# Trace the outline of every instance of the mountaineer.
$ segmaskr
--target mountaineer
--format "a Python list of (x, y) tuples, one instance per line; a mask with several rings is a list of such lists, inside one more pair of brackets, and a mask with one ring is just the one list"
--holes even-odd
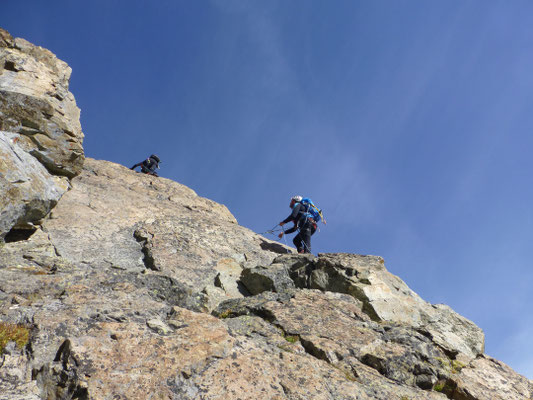
[(294, 227), (280, 233), (277, 237), (282, 238), (284, 234), (292, 233), (297, 230), (300, 232), (294, 237), (293, 242), (297, 249), (298, 253), (311, 253), (311, 237), (316, 231), (318, 222), (323, 219), (321, 210), (318, 209), (309, 198), (302, 198), (302, 196), (294, 196), (291, 198), (290, 207), (293, 211), (286, 219), (279, 223), (279, 226), (283, 226), (286, 222), (294, 222)]
[(137, 164), (136, 164), (132, 167), (129, 169), (133, 170), (137, 167), (141, 166), (141, 172), (158, 177), (157, 171), (155, 170), (160, 168), (159, 165), (161, 162), (158, 156), (153, 154), (150, 157), (143, 161)]

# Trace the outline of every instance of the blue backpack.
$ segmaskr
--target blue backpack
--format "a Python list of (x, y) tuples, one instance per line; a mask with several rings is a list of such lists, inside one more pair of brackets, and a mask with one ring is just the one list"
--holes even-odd
[[(306, 215), (313, 219), (316, 223), (320, 222), (323, 218), (322, 211), (316, 207), (310, 198), (303, 198), (300, 203), (305, 207), (305, 209)], [(325, 224), (325, 219), (324, 222)]]

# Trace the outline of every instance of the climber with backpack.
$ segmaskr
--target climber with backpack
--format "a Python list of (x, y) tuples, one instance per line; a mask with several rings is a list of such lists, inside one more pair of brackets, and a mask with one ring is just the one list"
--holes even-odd
[(140, 166), (141, 168), (141, 172), (158, 177), (157, 171), (155, 170), (160, 168), (159, 165), (161, 162), (158, 156), (153, 154), (150, 157), (143, 161), (137, 164), (130, 168), (131, 170), (135, 170), (135, 168)]
[(286, 222), (294, 222), (294, 227), (280, 233), (277, 237), (282, 238), (284, 234), (292, 233), (297, 230), (300, 232), (294, 237), (293, 242), (297, 249), (298, 253), (311, 253), (311, 237), (316, 231), (318, 222), (323, 219), (322, 212), (313, 203), (310, 198), (302, 198), (302, 196), (293, 196), (290, 203), (291, 213), (286, 219), (279, 223), (279, 226), (283, 226)]

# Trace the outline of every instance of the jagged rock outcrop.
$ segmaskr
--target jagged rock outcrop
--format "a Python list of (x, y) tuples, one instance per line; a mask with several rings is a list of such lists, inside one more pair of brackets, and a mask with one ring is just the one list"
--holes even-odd
[[(280, 399), (295, 400), (428, 399), (433, 400), (532, 399), (533, 383), (498, 361), (483, 354), (484, 335), (477, 326), (444, 305), (431, 305), (420, 298), (399, 278), (389, 273), (380, 257), (347, 254), (289, 255), (287, 248), (240, 226), (226, 207), (197, 195), (193, 190), (170, 180), (137, 173), (119, 165), (87, 158), (79, 175), (71, 178), (70, 189), (30, 236), (20, 236), (0, 245), (0, 338), (6, 327), (13, 327), (27, 334), (27, 341), (11, 342), (0, 353), (0, 400), (15, 399)], [(13, 39), (0, 31), (0, 44), (14, 49)]]
[(11, 37), (8, 32), (0, 29), (0, 239), (5, 237), (13, 227), (29, 228), (48, 214), (69, 187), (69, 180), (80, 172), (83, 164), (84, 154), (82, 144), (83, 136), (79, 119), (80, 112), (73, 96), (68, 90), (71, 71), (70, 67), (47, 50), (32, 44), (23, 39)]
[(407, 325), (430, 338), (453, 358), (460, 354), (471, 359), (482, 353), (484, 349), (484, 337), (480, 328), (444, 305), (432, 305), (424, 301), (399, 278), (389, 273), (384, 266), (384, 260), (380, 257), (364, 256), (349, 254), (334, 254), (330, 255), (322, 255), (318, 258), (295, 256), (283, 256), (276, 259), (270, 267), (245, 268), (241, 281), (254, 295), (267, 290), (275, 291), (292, 286), (349, 294), (362, 302), (365, 313), (377, 322), (386, 321)]

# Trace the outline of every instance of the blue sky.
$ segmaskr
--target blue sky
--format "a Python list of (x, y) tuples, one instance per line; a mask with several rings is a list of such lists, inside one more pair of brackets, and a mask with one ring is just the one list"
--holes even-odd
[(189, 186), (199, 194), (227, 205), (240, 224), (262, 233), (289, 215), (289, 197), (298, 194), (311, 197), (324, 211), (328, 222), (313, 238), (313, 252), (346, 252), (384, 256), (388, 270), (399, 276), (428, 302), (447, 304), (479, 325), (486, 333), (486, 352), (533, 380), (533, 290), (533, 273), (530, 248), (533, 235), (533, 190), (530, 183), (533, 116), (533, 3), (525, 1), (312, 1), (215, 0), (211, 1), (69, 0), (3, 0), (0, 25), (13, 35), (50, 49), (73, 68), (71, 88), (81, 109), (86, 156), (117, 162), (129, 167), (154, 152), (163, 160), (161, 175)]

